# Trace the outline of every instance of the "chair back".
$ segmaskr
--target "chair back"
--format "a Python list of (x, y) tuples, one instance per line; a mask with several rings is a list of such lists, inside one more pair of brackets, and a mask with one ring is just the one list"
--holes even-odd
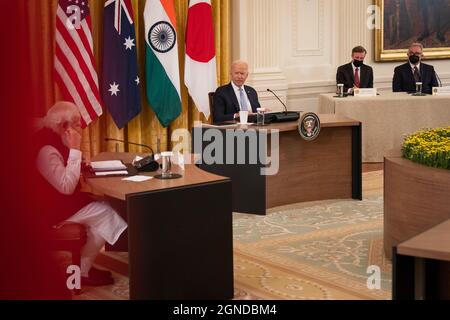
[(212, 120), (213, 124), (215, 122), (214, 119), (214, 105), (213, 101), (215, 92), (209, 92), (208, 94), (209, 102), (210, 116)]

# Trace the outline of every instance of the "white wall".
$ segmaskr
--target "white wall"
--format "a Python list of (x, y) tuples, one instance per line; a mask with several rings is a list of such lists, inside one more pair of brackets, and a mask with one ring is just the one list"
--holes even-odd
[[(390, 90), (394, 67), (403, 62), (379, 63), (374, 61), (374, 31), (366, 27), (369, 18), (368, 7), (373, 4), (374, 0), (232, 0), (232, 19), (233, 59), (242, 59), (249, 62), (251, 74), (248, 81), (258, 91), (262, 105), (267, 106), (274, 110), (281, 110), (282, 106), (265, 89), (270, 88), (277, 92), (288, 105), (289, 110), (317, 111), (319, 93), (335, 92), (335, 77), (337, 66), (351, 61), (351, 49), (357, 45), (363, 45), (368, 51), (365, 63), (371, 65), (374, 69), (375, 82), (374, 86), (382, 90)], [(434, 65), (444, 85), (450, 85), (450, 60), (436, 60), (426, 62)]]

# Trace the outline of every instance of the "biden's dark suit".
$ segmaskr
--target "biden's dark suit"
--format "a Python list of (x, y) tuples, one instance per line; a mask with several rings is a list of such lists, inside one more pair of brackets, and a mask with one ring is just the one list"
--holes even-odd
[[(239, 102), (234, 91), (231, 83), (220, 87), (216, 91), (214, 95), (213, 102), (213, 122), (217, 122), (228, 121), (233, 120), (234, 114), (240, 112), (240, 107)], [(247, 95), (251, 105), (252, 110), (249, 109), (249, 112), (257, 113), (257, 108), (261, 108), (260, 107), (257, 94), (255, 90), (251, 87), (244, 85), (244, 89)]]

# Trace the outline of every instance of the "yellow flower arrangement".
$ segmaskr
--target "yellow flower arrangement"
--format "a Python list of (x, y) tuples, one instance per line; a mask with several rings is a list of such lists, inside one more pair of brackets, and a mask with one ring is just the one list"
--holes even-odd
[(450, 169), (450, 125), (449, 127), (443, 128), (424, 130), (419, 131), (406, 137), (403, 144), (402, 151), (404, 157), (414, 162), (437, 168)]

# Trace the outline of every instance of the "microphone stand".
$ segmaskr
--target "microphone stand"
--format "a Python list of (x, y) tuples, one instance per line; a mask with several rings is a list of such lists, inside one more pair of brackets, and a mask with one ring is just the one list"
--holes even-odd
[(440, 78), (437, 73), (438, 72), (435, 72), (436, 78), (437, 78), (439, 87), (442, 87), (442, 83)]
[(274, 120), (272, 121), (276, 122), (279, 122), (294, 121), (298, 120), (300, 116), (300, 112), (294, 111), (288, 112), (286, 104), (279, 98), (277, 94), (270, 89), (267, 89), (267, 91), (273, 94), (280, 102), (283, 106), (284, 108), (284, 112), (277, 113), (273, 114)]
[(273, 94), (280, 102), (284, 107), (285, 113), (286, 115), (288, 111), (287, 112), (287, 107), (283, 101), (279, 98), (277, 94), (270, 89), (268, 87), (267, 91)]
[[(133, 142), (118, 139), (110, 138), (105, 138), (104, 140), (108, 142), (111, 141), (124, 143), (126, 145), (133, 145), (143, 147), (149, 149), (151, 152), (152, 156), (154, 156), (154, 152), (152, 148), (150, 146), (142, 144), (140, 144)], [(128, 152), (127, 150), (126, 152)]]
[(151, 155), (145, 157), (140, 160), (134, 160), (131, 164), (139, 171), (150, 172), (157, 171), (159, 168), (159, 163), (153, 159), (155, 155), (153, 150), (150, 146), (133, 142), (122, 140), (120, 139), (108, 138), (103, 139), (106, 141), (112, 141), (119, 142), (142, 147), (149, 149), (151, 151)]

